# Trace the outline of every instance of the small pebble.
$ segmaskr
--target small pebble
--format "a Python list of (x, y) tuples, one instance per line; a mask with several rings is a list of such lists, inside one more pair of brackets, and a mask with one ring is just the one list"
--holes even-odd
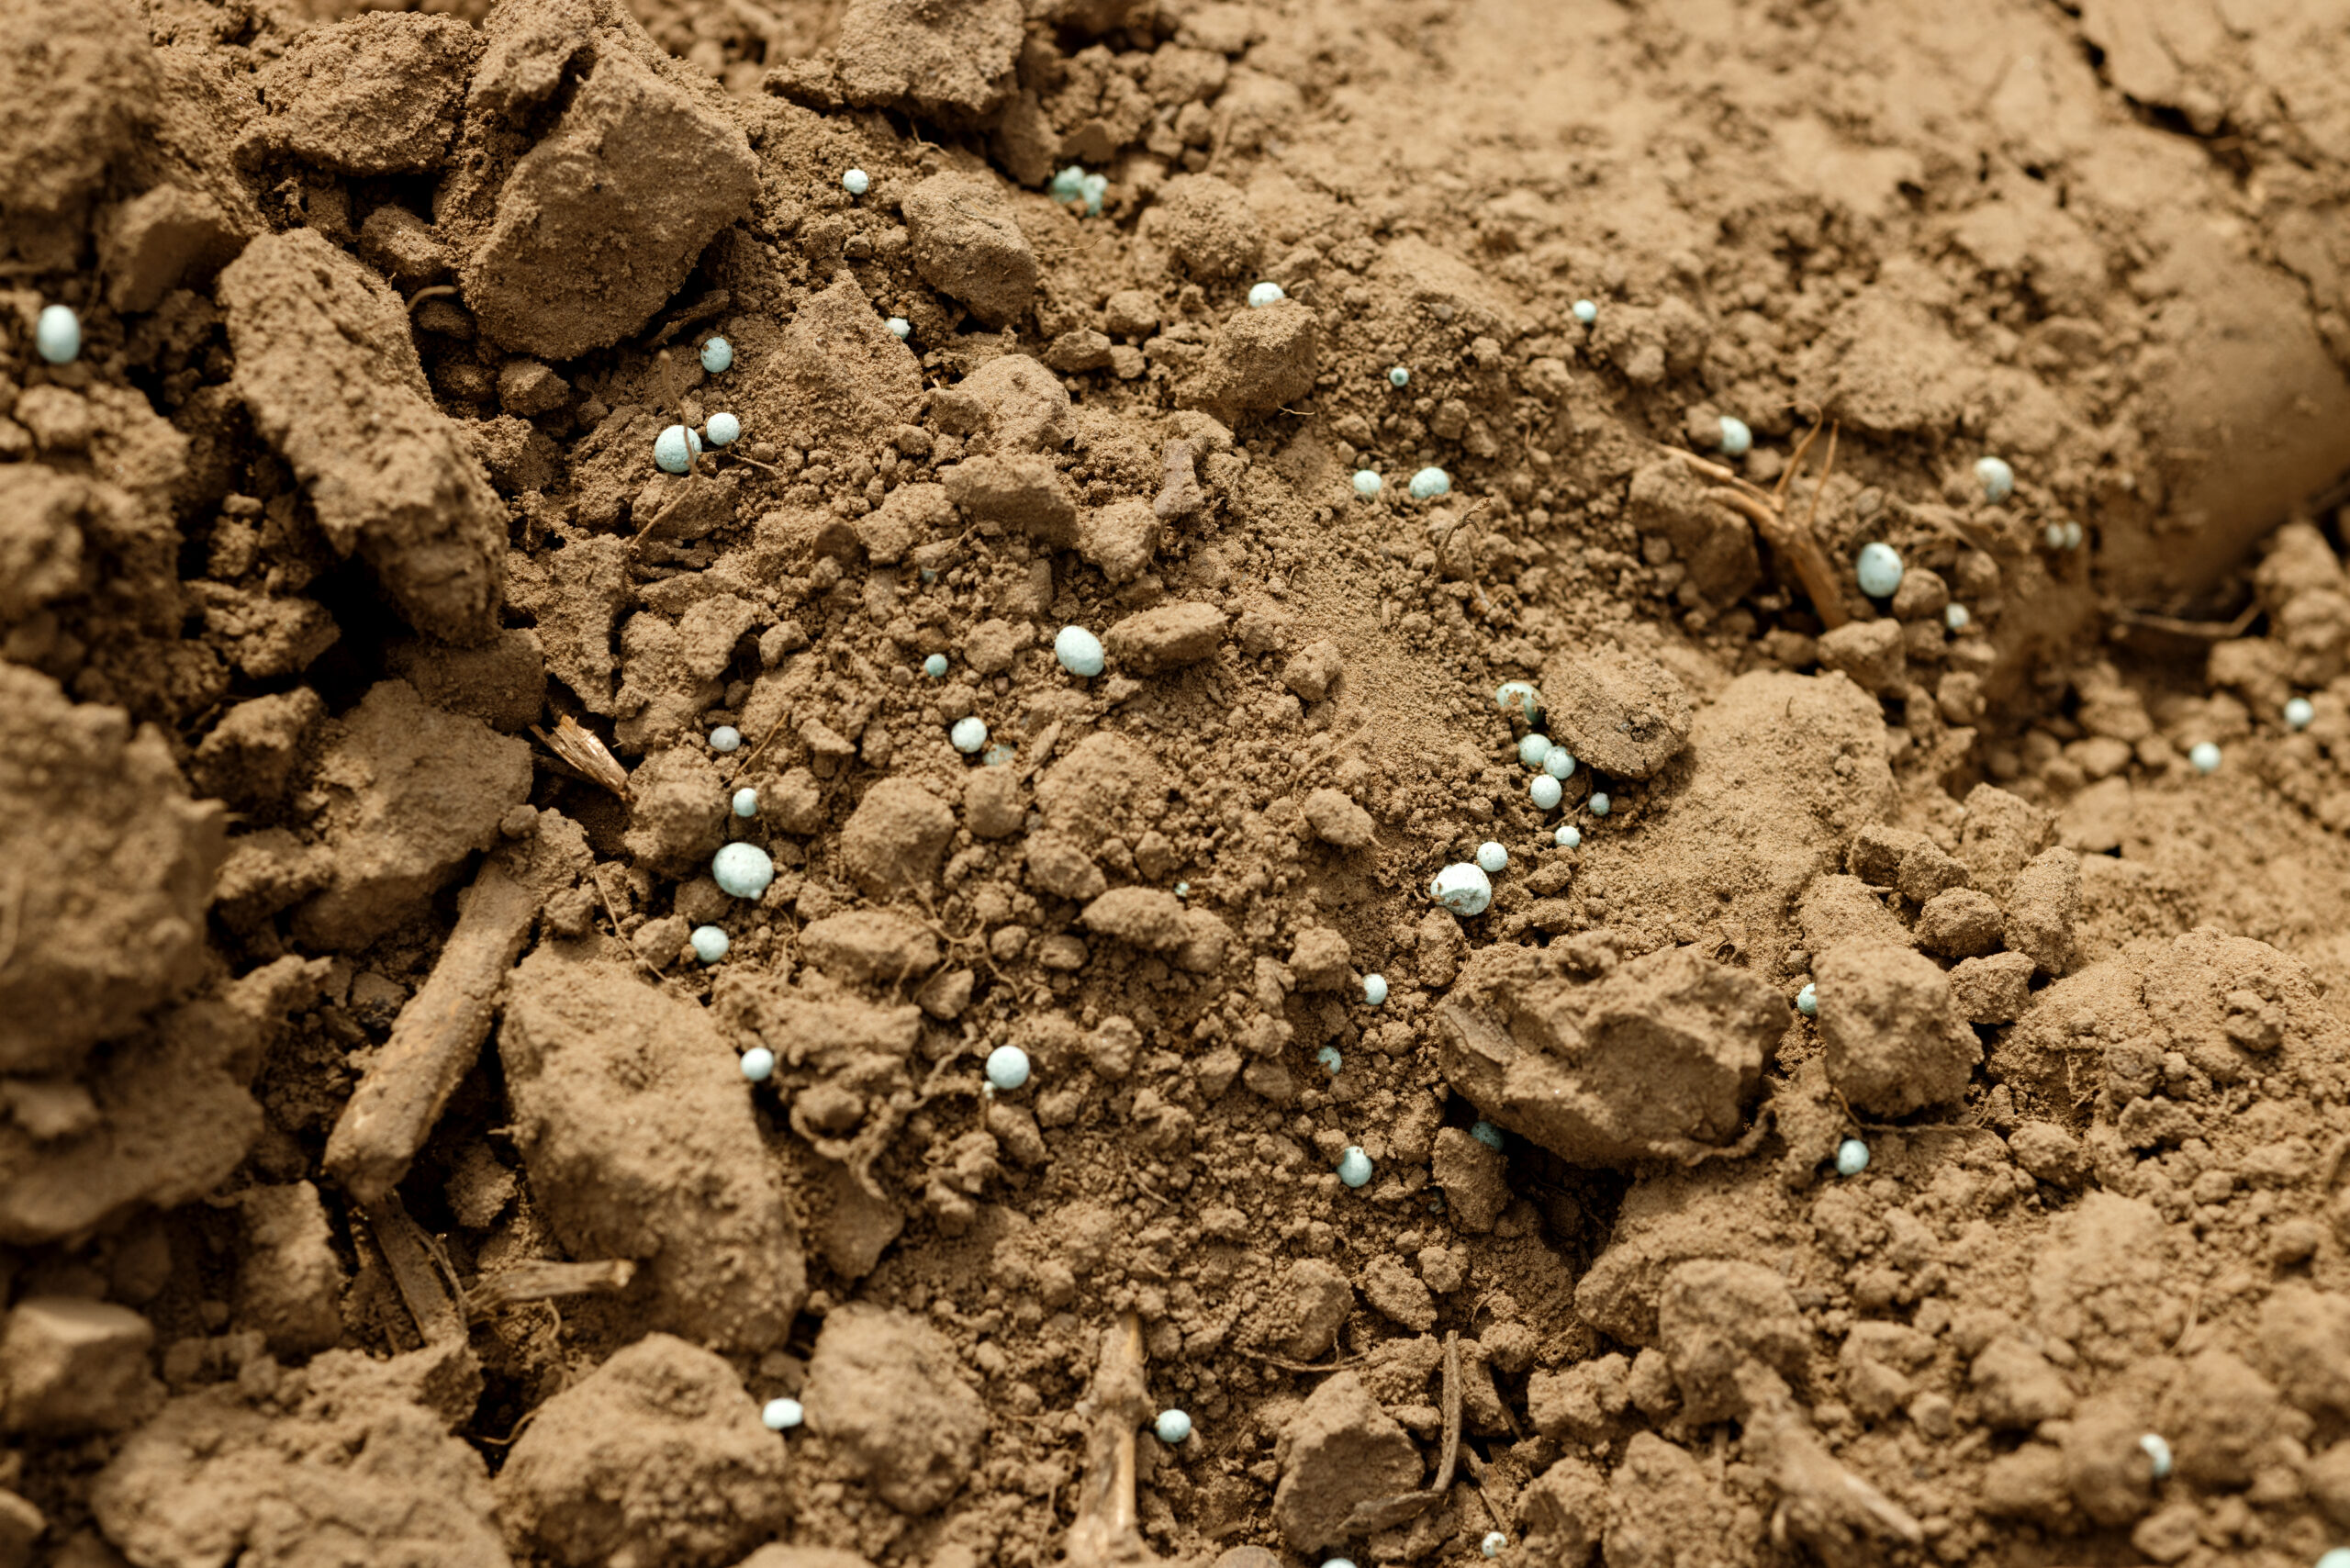
[(1279, 284), (1265, 280), (1253, 286), (1248, 294), (1248, 304), (1252, 308), (1263, 308), (1286, 298), (1285, 292)]
[(1747, 454), (1752, 448), (1752, 435), (1751, 428), (1744, 422), (1729, 415), (1720, 418), (1719, 448), (1726, 455), (1738, 456)]
[(1191, 891), (1191, 887), (1188, 881), (1178, 881), (1174, 886), (1172, 891), (1179, 900), (1188, 899)]
[(730, 369), (733, 362), (733, 352), (730, 342), (722, 337), (712, 337), (702, 345), (699, 354), (700, 363), (707, 373), (713, 375), (722, 374)]
[(689, 937), (689, 945), (699, 961), (705, 964), (714, 964), (727, 956), (731, 944), (728, 935), (719, 926), (705, 924), (693, 929)]
[(1480, 1545), (1483, 1555), (1488, 1559), (1496, 1558), (1507, 1544), (1507, 1538), (1502, 1531), (1494, 1530), (1485, 1534)]
[(1315, 1059), (1333, 1078), (1341, 1071), (1343, 1061), (1342, 1055), (1336, 1047), (1325, 1045), (1316, 1051)]
[(2216, 772), (2221, 764), (2221, 751), (2216, 744), (2208, 741), (2196, 744), (2188, 752), (2188, 761), (2198, 773), (2207, 775)]
[(933, 653), (925, 658), (923, 665), (923, 673), (931, 679), (943, 679), (948, 674), (949, 661), (943, 653)]
[(1581, 846), (1582, 837), (1579, 828), (1572, 824), (1561, 824), (1554, 836), (1554, 844), (1560, 847), (1575, 848)]
[(2350, 1568), (2350, 1548), (2337, 1547), (2327, 1551), (2315, 1561), (2314, 1568)]
[(842, 185), (853, 196), (862, 196), (869, 191), (871, 184), (870, 177), (865, 171), (852, 167), (842, 174)]
[(2149, 1432), (2139, 1437), (2138, 1446), (2150, 1461), (2153, 1479), (2159, 1482), (2168, 1477), (2173, 1473), (2174, 1458), (2171, 1447), (2162, 1436)]
[(1390, 991), (1389, 983), (1382, 974), (1373, 973), (1364, 977), (1362, 983), (1364, 1002), (1367, 1006), (1377, 1007), (1382, 1005), (1388, 998)]
[(710, 445), (722, 447), (731, 444), (740, 437), (741, 426), (738, 417), (730, 412), (720, 412), (708, 417), (705, 431)]
[(1898, 553), (1890, 545), (1881, 542), (1873, 542), (1861, 548), (1856, 564), (1856, 579), (1863, 592), (1872, 598), (1890, 598), (1898, 588), (1904, 575), (1904, 565)]
[(1553, 778), (1562, 780), (1572, 777), (1577, 767), (1576, 758), (1563, 746), (1554, 745), (1545, 756), (1542, 766), (1544, 772)]
[(1053, 175), (1048, 187), (1050, 196), (1057, 201), (1067, 202), (1078, 199), (1082, 196), (1085, 171), (1080, 165), (1071, 165), (1062, 169)]
[(902, 341), (909, 339), (912, 329), (910, 321), (902, 317), (891, 316), (885, 320), (885, 328), (894, 336)]
[(745, 786), (737, 790), (732, 797), (732, 809), (734, 815), (741, 818), (751, 818), (756, 815), (759, 802), (758, 792), (755, 788)]
[(50, 364), (70, 364), (78, 358), (82, 345), (81, 325), (75, 312), (65, 305), (52, 304), (42, 308), (36, 319), (35, 347), (39, 358)]
[(772, 1075), (776, 1065), (776, 1058), (772, 1051), (763, 1047), (755, 1047), (744, 1053), (738, 1064), (744, 1079), (755, 1083), (767, 1081)]
[(677, 424), (672, 424), (662, 431), (655, 442), (655, 461), (661, 471), (674, 475), (683, 475), (690, 470), (692, 456), (702, 452), (703, 443), (699, 434)]
[(1373, 498), (1379, 495), (1383, 487), (1381, 476), (1368, 468), (1356, 471), (1352, 479), (1352, 487), (1358, 494), (1366, 498)]
[(1487, 874), (1475, 864), (1464, 862), (1448, 866), (1432, 879), (1429, 888), (1431, 898), (1459, 916), (1472, 917), (1483, 914), (1492, 904), (1493, 890)]
[(1441, 497), (1450, 493), (1451, 480), (1442, 468), (1431, 466), (1416, 471), (1409, 484), (1409, 492), (1415, 498), (1426, 500)]
[(1870, 1150), (1864, 1141), (1856, 1137), (1843, 1139), (1838, 1148), (1835, 1159), (1836, 1169), (1839, 1174), (1845, 1177), (1857, 1176), (1865, 1170), (1870, 1161)]
[(1971, 612), (1962, 604), (1953, 602), (1945, 607), (1944, 617), (1946, 626), (1953, 633), (1964, 631), (1971, 623)]
[(1528, 787), (1529, 797), (1539, 810), (1547, 812), (1559, 807), (1563, 798), (1563, 790), (1560, 780), (1546, 771), (1532, 778)]
[(712, 876), (722, 889), (732, 896), (747, 899), (759, 899), (772, 882), (775, 875), (773, 861), (767, 852), (755, 845), (738, 842), (725, 845), (712, 859)]
[(954, 722), (949, 734), (950, 742), (957, 750), (966, 755), (976, 754), (987, 744), (989, 732), (987, 724), (976, 716), (967, 716)]
[(1349, 1188), (1358, 1189), (1369, 1182), (1372, 1173), (1372, 1164), (1368, 1155), (1360, 1147), (1349, 1146), (1343, 1152), (1337, 1167), (1337, 1173), (1343, 1183)]
[(1597, 308), (1593, 300), (1582, 299), (1575, 302), (1572, 308), (1572, 315), (1579, 323), (1588, 326), (1595, 320)]
[(1470, 1135), (1476, 1141), (1495, 1151), (1500, 1151), (1504, 1146), (1504, 1135), (1499, 1127), (1489, 1121), (1479, 1119), (1470, 1130)]
[(1010, 743), (998, 742), (988, 746), (981, 756), (981, 764), (990, 767), (1001, 767), (1012, 761), (1016, 755), (1016, 747)]
[(986, 1059), (985, 1075), (989, 1083), (997, 1090), (1008, 1092), (1020, 1089), (1029, 1081), (1032, 1067), (1027, 1054), (1018, 1047), (1004, 1044), (994, 1048)]
[(2067, 521), (2064, 525), (2064, 548), (2070, 550), (2079, 548), (2084, 543), (2085, 533), (2081, 525), (2076, 521)]
[(1155, 1422), (1154, 1430), (1159, 1440), (1169, 1445), (1180, 1444), (1189, 1438), (1192, 1430), (1192, 1422), (1188, 1414), (1179, 1409), (1170, 1409), (1160, 1412)]
[(1519, 679), (1504, 683), (1495, 692), (1495, 704), (1501, 711), (1520, 716), (1528, 723), (1535, 722), (1541, 714), (1541, 703), (1539, 692), (1532, 684)]
[(1387, 378), (1392, 386), (1401, 388), (1408, 385), (1411, 378), (1409, 370), (1400, 364), (1391, 368), (1387, 373)]
[(1495, 841), (1487, 841), (1480, 845), (1475, 854), (1475, 859), (1479, 867), (1490, 876), (1498, 875), (1505, 869), (1510, 860), (1506, 847)]
[(1799, 1013), (1806, 1016), (1816, 1016), (1818, 1013), (1818, 1002), (1816, 986), (1813, 982), (1807, 982), (1795, 998), (1795, 1006)]
[(1080, 678), (1091, 678), (1100, 676), (1105, 667), (1104, 648), (1099, 638), (1089, 631), (1078, 626), (1066, 626), (1057, 634), (1054, 644), (1055, 658), (1066, 671)]
[(2015, 477), (2012, 466), (1998, 457), (1987, 455), (1977, 460), (1975, 465), (1975, 474), (1983, 490), (1986, 500), (1993, 504), (2003, 502), (2013, 494)]
[(762, 1422), (768, 1429), (780, 1432), (799, 1428), (804, 1422), (804, 1408), (800, 1401), (789, 1398), (778, 1398), (767, 1402), (762, 1410)]
[(708, 743), (711, 750), (722, 754), (732, 754), (743, 745), (740, 731), (730, 725), (719, 725), (712, 730), (708, 738)]
[(2043, 539), (2051, 550), (2068, 551), (2078, 547), (2084, 537), (2080, 525), (2074, 521), (2050, 522), (2043, 531)]
[(1097, 217), (1102, 213), (1108, 183), (1106, 176), (1098, 173), (1085, 174), (1081, 178), (1080, 194), (1083, 200), (1085, 216)]
[(1608, 814), (1612, 808), (1612, 800), (1608, 793), (1602, 791), (1595, 791), (1588, 798), (1587, 806), (1594, 815), (1604, 816)]
[(1543, 767), (1554, 745), (1546, 735), (1530, 733), (1520, 740), (1517, 750), (1518, 758), (1524, 766), (1535, 768)]
[(2295, 731), (2307, 729), (2313, 722), (2315, 715), (2313, 704), (2307, 698), (2296, 697), (2288, 700), (2283, 709), (2283, 718), (2286, 724)]

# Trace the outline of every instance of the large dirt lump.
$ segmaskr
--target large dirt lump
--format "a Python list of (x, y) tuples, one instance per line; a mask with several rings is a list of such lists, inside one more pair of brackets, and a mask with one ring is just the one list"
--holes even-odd
[(45, 1121), (29, 1116), (23, 1089), (10, 1095), (12, 1116), (0, 1124), (0, 1244), (28, 1246), (87, 1236), (147, 1206), (175, 1207), (208, 1192), (239, 1166), (263, 1130), (263, 1112), (246, 1087), (288, 1012), (316, 999), (329, 964), (289, 955), (159, 1014), (151, 1024), (91, 1053), (78, 1081), (51, 1080), (44, 1086), (55, 1114)]
[(1348, 1522), (1358, 1505), (1411, 1491), (1421, 1484), (1423, 1465), (1419, 1452), (1401, 1426), (1374, 1401), (1360, 1377), (1349, 1370), (1323, 1380), (1282, 1432), (1274, 1456), (1281, 1470), (1273, 1505), (1275, 1520), (1292, 1550), (1310, 1554), (1348, 1539)]
[(915, 266), (926, 282), (966, 306), (982, 323), (997, 327), (1025, 314), (1034, 300), (1041, 274), (1036, 255), (1012, 207), (995, 181), (956, 173), (944, 173), (926, 178), (905, 195), (902, 204)]
[(761, 1424), (759, 1409), (724, 1359), (666, 1334), (654, 1334), (619, 1351), (587, 1378), (544, 1403), (514, 1447), (496, 1483), (500, 1519), (511, 1546), (572, 1566), (629, 1562), (673, 1563), (688, 1568), (723, 1562), (777, 1530), (788, 1517), (784, 1445)]
[(13, 847), (0, 873), (0, 910), (5, 910), (13, 946), (0, 969), (0, 1073), (68, 1073), (93, 1044), (131, 1030), (145, 1013), (196, 985), (204, 973), (204, 919), (214, 876), (225, 857), (224, 813), (218, 803), (193, 801), (162, 734), (135, 726), (119, 708), (73, 703), (53, 679), (14, 664), (0, 664), (0, 839)]
[(929, 1512), (952, 1497), (973, 1470), (989, 1426), (986, 1406), (964, 1380), (955, 1351), (933, 1327), (905, 1313), (853, 1303), (830, 1313), (815, 1346), (803, 1398), (809, 1422), (891, 1506), (910, 1515)]
[(482, 43), (477, 32), (455, 17), (376, 13), (308, 29), (259, 75), (263, 99), (271, 113), (263, 131), (274, 144), (306, 162), (340, 173), (364, 175), (420, 173), (437, 169), (455, 132), (465, 84)]
[(1595, 653), (1562, 653), (1545, 666), (1540, 688), (1552, 739), (1566, 745), (1578, 760), (1603, 775), (1636, 780), (1651, 778), (1687, 745), (1694, 717), (1688, 697), (1677, 679), (1653, 660), (1613, 650)]
[[(555, 124), (505, 173), (486, 221), (476, 221), (475, 202), (448, 202), (447, 222), (464, 247), (458, 272), (465, 300), (485, 332), (509, 350), (559, 362), (611, 344), (643, 326), (677, 289), (711, 238), (747, 209), (757, 189), (757, 165), (744, 133), (716, 108), (655, 70), (632, 48), (601, 46)], [(500, 52), (500, 32), (493, 17), (491, 53), (482, 75), (525, 51)]]
[(1741, 970), (1712, 963), (1688, 948), (1668, 948), (1618, 967), (1597, 982), (1583, 984), (1480, 954), (1439, 1012), (1446, 1036), (1441, 1061), (1449, 1081), (1488, 1117), (1578, 1164), (1601, 1165), (1688, 1154), (1736, 1141), (1758, 1086), (1763, 1061), (1791, 1017), (1785, 1002), (1765, 982)]
[(506, 537), (505, 510), (455, 424), (436, 407), (418, 357), (406, 306), (390, 286), (311, 229), (256, 240), (223, 272), (218, 286), (237, 362), (234, 383), (261, 433), (292, 467), (307, 489), (320, 532), (338, 553), (364, 556), (416, 629), (450, 642), (477, 644), (497, 635)]
[(330, 950), (361, 947), (424, 911), (430, 897), (458, 876), (469, 857), (496, 844), (501, 819), (527, 797), (532, 775), (527, 742), (497, 734), (478, 720), (431, 709), (404, 680), (376, 684), (352, 711), (328, 724), (309, 790), (319, 802), (311, 823), (331, 872), (329, 885), (297, 912), (296, 929), (306, 945)]
[(258, 1404), (235, 1384), (207, 1388), (172, 1400), (154, 1419), (132, 1433), (91, 1487), (91, 1508), (106, 1539), (141, 1568), (311, 1568), (328, 1540), (344, 1562), (471, 1568), (509, 1568), (492, 1516), (491, 1484), (481, 1457), (447, 1430), (447, 1417), (413, 1397), (453, 1374), (472, 1386), (455, 1401), (469, 1411), (480, 1382), (467, 1357), (452, 1374), (445, 1351), (426, 1350), (379, 1363), (352, 1352), (334, 1352), (313, 1362), (279, 1402)]
[(499, 1044), (520, 1148), (542, 1212), (576, 1258), (631, 1258), (646, 1263), (636, 1282), (653, 1323), (722, 1349), (763, 1350), (782, 1338), (806, 1292), (800, 1237), (764, 1148), (735, 1055), (704, 1009), (653, 989), (616, 964), (571, 958), (543, 947), (513, 972)]
[(840, 17), (836, 61), (842, 86), (850, 102), (870, 106), (909, 102), (927, 117), (951, 110), (976, 117), (996, 108), (1012, 91), (1013, 61), (1023, 39), (1024, 9), (1019, 0), (966, 0), (955, 5), (938, 5), (935, 0), (852, 0)]
[(1814, 961), (1819, 1024), (1830, 1080), (1855, 1108), (1874, 1114), (1892, 1116), (1959, 1098), (1982, 1056), (1980, 1043), (1953, 998), (1948, 977), (1933, 961), (1903, 946), (1858, 943), (1833, 950)]
[[(1800, 945), (1792, 913), (1814, 877), (1841, 870), (1847, 844), (1863, 826), (1889, 817), (1896, 796), (1880, 704), (1845, 678), (1758, 671), (1739, 677), (1693, 717), (1682, 758), (1661, 773), (1652, 788), (1659, 810), (1636, 854), (1603, 838), (1584, 850), (1584, 871), (1620, 878), (1627, 904), (1660, 913), (1709, 909), (1742, 926), (1751, 951), (1774, 954)], [(1543, 695), (1554, 726), (1561, 724), (1560, 696), (1546, 685)], [(1570, 748), (1582, 760), (1589, 739)]]

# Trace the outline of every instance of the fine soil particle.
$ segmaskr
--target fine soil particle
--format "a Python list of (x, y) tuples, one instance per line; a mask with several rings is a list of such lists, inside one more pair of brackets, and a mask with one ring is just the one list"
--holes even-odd
[[(353, 1562), (829, 1568), (1318, 1562), (1578, 1565), (2304, 1565), (2350, 1536), (2350, 596), (2337, 478), (2350, 465), (2342, 32), (2283, 4), (1683, 8), (1117, 0), (207, 5), (202, 0), (0, 0), (0, 1566)], [(1483, 864), (1489, 904), (1438, 906), (1432, 877)], [(1898, 554), (1889, 592), (1857, 579), (1866, 544)]]

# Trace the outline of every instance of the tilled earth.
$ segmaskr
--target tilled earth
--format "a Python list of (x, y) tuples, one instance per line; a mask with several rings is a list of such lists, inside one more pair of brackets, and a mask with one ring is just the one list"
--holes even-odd
[[(1579, 0), (877, 0), (303, 12), (239, 0), (0, 0), (0, 1565), (934, 1568), (1203, 1564), (2308, 1564), (2350, 1535), (2350, 590), (2332, 485), (2350, 465), (2350, 117), (2342, 17), (2302, 2), (1851, 6)], [(1491, 899), (1436, 902), (1430, 879), (1485, 856)], [(77, 353), (36, 348), (53, 306), (78, 324)]]

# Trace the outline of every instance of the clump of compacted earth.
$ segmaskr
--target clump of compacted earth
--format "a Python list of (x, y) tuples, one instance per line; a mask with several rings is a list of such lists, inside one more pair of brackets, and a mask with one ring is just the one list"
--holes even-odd
[[(1128, 0), (673, 4), (539, 0), (357, 14), (229, 0), (4, 0), (0, 67), (0, 1568), (372, 1563), (1016, 1568), (1056, 1562), (1705, 1564), (2307, 1563), (2350, 1537), (2350, 583), (2330, 486), (2350, 464), (2343, 40), (2289, 5), (1808, 8)], [(1490, 841), (1508, 851), (1489, 910), (1454, 914), (1427, 882)], [(743, 431), (666, 472), (655, 437), (723, 414)], [(1575, 755), (1557, 809), (1535, 805), (1528, 733)], [(755, 845), (775, 875), (740, 897), (711, 874), (724, 846)], [(1864, 596), (1853, 563), (1870, 542), (1900, 553), (1898, 588)], [(76, 313), (78, 356), (36, 353), (40, 311)], [(1100, 637), (1098, 676), (1055, 658), (1069, 625)], [(1032, 1074), (991, 1090), (981, 1063), (1010, 1045)]]

